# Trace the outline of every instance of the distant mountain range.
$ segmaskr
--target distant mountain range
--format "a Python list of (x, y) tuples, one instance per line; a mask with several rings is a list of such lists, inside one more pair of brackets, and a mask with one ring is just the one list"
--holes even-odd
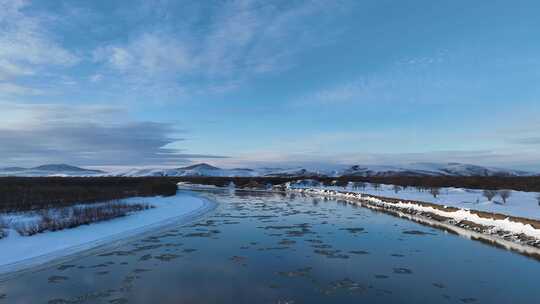
[(133, 177), (140, 176), (204, 176), (227, 177), (253, 177), (257, 176), (278, 177), (311, 177), (315, 176), (326, 177), (352, 176), (375, 177), (408, 176), (531, 176), (539, 174), (524, 171), (505, 169), (458, 163), (416, 163), (400, 166), (376, 165), (367, 166), (357, 165), (331, 170), (324, 170), (301, 168), (260, 168), (256, 169), (242, 168), (224, 169), (203, 163), (182, 167), (170, 169), (157, 168), (149, 169), (130, 169), (117, 172), (108, 172), (83, 168), (64, 164), (51, 164), (30, 168), (14, 167), (0, 168), (0, 176), (129, 176)]
[(237, 176), (239, 177), (260, 176), (259, 172), (251, 169), (238, 168), (232, 169), (223, 169), (204, 163), (184, 167), (169, 169), (133, 169), (123, 172), (117, 174), (121, 176), (206, 176), (229, 177)]
[(447, 163), (443, 164), (435, 163), (415, 163), (403, 166), (364, 166), (356, 165), (340, 169), (328, 170), (324, 170), (301, 168), (267, 168), (249, 169), (245, 168), (223, 169), (204, 163), (173, 169), (135, 169), (120, 173), (119, 175), (126, 176), (210, 176), (233, 177), (253, 177), (257, 176), (276, 177), (309, 177), (318, 176), (325, 177), (353, 176), (374, 177), (403, 176), (531, 176), (537, 174), (529, 172), (457, 163)]
[(476, 176), (528, 176), (535, 175), (534, 173), (523, 171), (481, 166), (468, 164), (456, 163), (414, 163), (402, 166), (360, 166), (356, 165), (349, 168), (340, 173), (340, 175), (361, 176), (369, 177), (374, 176), (380, 176), (384, 177), (389, 176)]
[(80, 176), (103, 175), (107, 173), (107, 172), (99, 170), (85, 169), (80, 167), (63, 164), (48, 164), (30, 168), (16, 167), (12, 167), (0, 168), (0, 176)]

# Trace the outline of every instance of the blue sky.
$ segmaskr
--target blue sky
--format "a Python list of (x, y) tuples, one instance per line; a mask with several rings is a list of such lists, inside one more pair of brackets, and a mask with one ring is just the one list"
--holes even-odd
[(80, 165), (172, 165), (203, 161), (226, 166), (255, 166), (305, 164), (394, 164), (414, 162), (460, 162), (535, 170), (540, 170), (540, 22), (538, 1), (284, 1), (36, 1), (0, 0), (0, 131), (0, 155), (4, 165), (32, 165), (50, 162), (68, 162)]

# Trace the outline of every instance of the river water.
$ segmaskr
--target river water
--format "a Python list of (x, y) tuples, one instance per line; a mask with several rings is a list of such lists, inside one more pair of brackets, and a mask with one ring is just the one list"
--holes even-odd
[(0, 303), (157, 303), (408, 303), (538, 303), (540, 299), (540, 263), (536, 260), (397, 217), (333, 200), (258, 192), (204, 191), (193, 194), (204, 196), (219, 203), (216, 209), (200, 219), (187, 225), (171, 226), (115, 247), (107, 248), (15, 277), (0, 283)]

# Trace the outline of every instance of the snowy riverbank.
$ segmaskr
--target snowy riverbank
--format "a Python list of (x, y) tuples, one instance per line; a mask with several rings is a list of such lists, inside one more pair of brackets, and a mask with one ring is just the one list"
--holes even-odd
[(493, 213), (483, 212), (428, 202), (416, 201), (409, 200), (394, 196), (388, 197), (374, 196), (370, 194), (348, 191), (342, 187), (341, 190), (331, 189), (324, 187), (312, 188), (304, 186), (289, 185), (287, 191), (316, 196), (328, 197), (346, 200), (353, 204), (364, 204), (374, 207), (404, 214), (412, 215), (426, 218), (440, 222), (498, 237), (507, 241), (511, 241), (524, 245), (540, 248), (540, 221), (531, 220)]
[(107, 221), (54, 232), (46, 232), (27, 237), (21, 236), (14, 230), (10, 231), (8, 236), (0, 240), (0, 273), (16, 271), (49, 262), (56, 259), (129, 237), (169, 224), (186, 222), (211, 210), (215, 204), (200, 197), (179, 192), (176, 196), (168, 197), (139, 197), (121, 200), (127, 203), (150, 203), (154, 208), (134, 213), (127, 216)]
[(298, 183), (291, 183), (290, 186), (296, 189), (304, 189), (302, 188), (333, 190), (342, 192), (344, 191), (365, 194), (375, 196), (396, 198), (404, 200), (422, 201), (444, 206), (449, 206), (458, 208), (482, 211), (532, 219), (540, 220), (540, 206), (538, 200), (539, 193), (518, 191), (510, 191), (510, 196), (504, 204), (500, 197), (496, 196), (489, 200), (484, 196), (483, 190), (458, 188), (440, 188), (436, 197), (427, 189), (420, 191), (413, 187), (409, 187), (405, 188), (381, 184), (375, 189), (372, 184), (367, 183), (361, 188), (355, 188), (350, 185), (346, 187), (313, 185), (311, 180), (305, 180)]

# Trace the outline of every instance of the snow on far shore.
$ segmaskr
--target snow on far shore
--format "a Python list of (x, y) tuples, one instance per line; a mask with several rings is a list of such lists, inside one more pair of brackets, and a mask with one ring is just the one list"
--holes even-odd
[(420, 192), (411, 186), (396, 193), (393, 185), (381, 185), (380, 189), (374, 189), (368, 182), (365, 189), (354, 189), (349, 186), (345, 188), (334, 186), (314, 187), (308, 184), (304, 186), (300, 184), (293, 185), (294, 188), (317, 188), (330, 190), (355, 192), (360, 193), (377, 196), (434, 203), (440, 205), (502, 214), (533, 219), (540, 220), (540, 207), (536, 198), (538, 194), (534, 192), (511, 191), (511, 196), (504, 205), (498, 196), (489, 201), (483, 195), (483, 190), (478, 190), (458, 188), (440, 188), (440, 194), (435, 198), (428, 190)]
[(41, 264), (69, 255), (142, 233), (150, 229), (156, 228), (173, 223), (185, 222), (212, 209), (215, 204), (202, 198), (192, 195), (179, 193), (175, 196), (167, 197), (137, 197), (120, 200), (127, 203), (148, 203), (156, 208), (133, 213), (125, 217), (118, 218), (107, 221), (54, 232), (46, 232), (27, 237), (19, 236), (16, 231), (11, 230), (8, 237), (0, 239), (0, 273), (15, 271)]
[(376, 206), (386, 208), (395, 208), (403, 210), (413, 210), (421, 212), (425, 212), (434, 214), (460, 222), (466, 220), (481, 225), (491, 227), (490, 230), (495, 234), (500, 231), (513, 233), (517, 235), (521, 233), (534, 238), (540, 241), (540, 229), (537, 229), (528, 224), (512, 221), (507, 218), (503, 219), (485, 218), (472, 213), (468, 210), (463, 209), (453, 210), (443, 210), (429, 206), (424, 206), (419, 204), (399, 201), (390, 203), (378, 198), (369, 196), (364, 194), (345, 191), (313, 188), (290, 188), (290, 191), (294, 191), (314, 195), (328, 196), (336, 198), (351, 199), (355, 199), (367, 201)]

